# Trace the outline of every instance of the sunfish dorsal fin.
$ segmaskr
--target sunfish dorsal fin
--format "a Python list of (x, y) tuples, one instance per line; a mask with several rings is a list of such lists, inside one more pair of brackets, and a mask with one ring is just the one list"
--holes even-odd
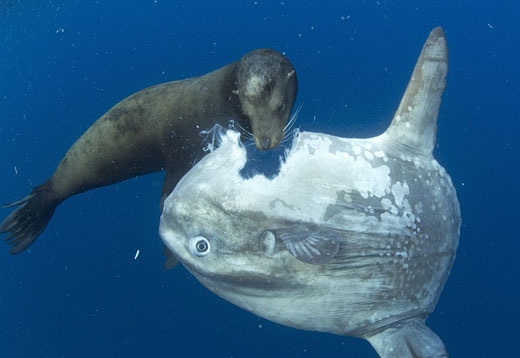
[(441, 100), (441, 96), (446, 84), (445, 79), (448, 67), (448, 52), (444, 32), (441, 27), (437, 27), (431, 31), (423, 47), (410, 80), (389, 128), (384, 132), (384, 137), (406, 146), (413, 148), (412, 150), (427, 154), (432, 152), (435, 144), (436, 130), (436, 124)]

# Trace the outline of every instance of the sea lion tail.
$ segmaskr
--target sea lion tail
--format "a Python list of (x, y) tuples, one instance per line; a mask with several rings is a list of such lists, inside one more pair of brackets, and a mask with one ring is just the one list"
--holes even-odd
[(55, 210), (60, 202), (49, 198), (47, 182), (44, 184), (34, 188), (30, 194), (20, 200), (3, 206), (7, 208), (18, 206), (0, 225), (0, 233), (9, 233), (5, 240), (11, 247), (9, 251), (13, 255), (22, 252), (34, 242), (45, 228), (52, 217)]

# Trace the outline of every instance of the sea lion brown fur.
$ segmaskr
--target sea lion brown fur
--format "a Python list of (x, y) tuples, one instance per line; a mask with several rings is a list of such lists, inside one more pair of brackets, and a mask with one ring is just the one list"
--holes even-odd
[(165, 170), (166, 174), (160, 203), (171, 192), (178, 181), (203, 154), (200, 134), (201, 130), (210, 129), (215, 125), (227, 126), (231, 120), (247, 132), (251, 132), (258, 149), (265, 150), (275, 148), (282, 140), (297, 93), (297, 78), (293, 65), (281, 54), (271, 49), (260, 49), (248, 53), (239, 60), (203, 76), (165, 83), (147, 88), (127, 97), (99, 118), (70, 148), (51, 177), (24, 198), (6, 207), (19, 206), (0, 225), (0, 232), (8, 234), (6, 241), (11, 245), (10, 254), (17, 254), (29, 247), (46, 227), (58, 205), (71, 196), (95, 188), (112, 184), (145, 174)]

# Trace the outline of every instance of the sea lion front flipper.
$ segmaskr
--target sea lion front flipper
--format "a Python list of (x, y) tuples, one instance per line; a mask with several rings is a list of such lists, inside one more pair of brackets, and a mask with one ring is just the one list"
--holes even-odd
[(441, 340), (431, 329), (427, 327), (424, 321), (416, 318), (414, 319), (403, 321), (387, 327), (383, 330), (369, 336), (365, 337), (376, 350), (381, 357), (388, 358), (427, 357), (448, 357), (445, 346)]
[[(161, 195), (160, 206), (161, 214), (163, 209), (164, 201), (168, 195), (172, 192), (175, 186), (180, 179), (179, 175), (173, 170), (167, 170), (164, 181)], [(167, 247), (165, 244), (163, 247), (163, 253), (165, 256), (164, 269), (170, 269), (176, 266), (178, 262), (177, 258), (173, 254)]]
[(52, 217), (54, 212), (60, 201), (53, 199), (50, 193), (50, 184), (47, 182), (34, 188), (29, 195), (20, 200), (3, 206), (7, 208), (17, 206), (19, 207), (5, 218), (0, 225), (0, 233), (9, 233), (5, 239), (7, 243), (11, 245), (9, 252), (12, 254), (17, 254), (21, 252), (31, 245), (45, 228)]
[(164, 269), (168, 269), (167, 270), (171, 269), (177, 265), (178, 264), (178, 260), (174, 255), (167, 247), (165, 244), (163, 247), (163, 253), (165, 256)]
[[(188, 167), (185, 171), (177, 169), (178, 170), (167, 169), (165, 177), (163, 184), (160, 203), (160, 209), (162, 214), (163, 209), (164, 201), (168, 195), (172, 192), (178, 182), (182, 177), (183, 173), (189, 169)], [(180, 168), (183, 169), (185, 168)]]

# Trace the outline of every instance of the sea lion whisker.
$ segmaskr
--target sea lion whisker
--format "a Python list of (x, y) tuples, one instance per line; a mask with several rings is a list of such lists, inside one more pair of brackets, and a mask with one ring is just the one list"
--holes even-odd
[(303, 107), (303, 103), (299, 105), (298, 106), (287, 124), (284, 129), (284, 135), (280, 143), (280, 144), (285, 143), (286, 143), (294, 138), (295, 133), (300, 129), (296, 128), (292, 128), (294, 125), (298, 117), (302, 107)]
[(301, 103), (296, 109), (295, 111), (290, 118), (288, 122), (284, 128), (284, 132), (285, 132), (289, 131), (296, 121), (298, 117), (302, 107), (303, 107), (303, 103)]
[(256, 146), (253, 138), (248, 138), (247, 140), (242, 142), (242, 144), (246, 147), (254, 147)]
[(236, 121), (232, 121), (230, 124), (230, 128), (237, 129), (241, 134), (243, 138), (248, 139), (253, 139), (254, 137), (252, 133), (244, 128), (244, 126), (240, 124), (240, 123)]
[(292, 141), (295, 135), (295, 134), (299, 132), (299, 128), (295, 128), (290, 131), (291, 132), (286, 132), (283, 138), (280, 143), (280, 145), (285, 144)]

